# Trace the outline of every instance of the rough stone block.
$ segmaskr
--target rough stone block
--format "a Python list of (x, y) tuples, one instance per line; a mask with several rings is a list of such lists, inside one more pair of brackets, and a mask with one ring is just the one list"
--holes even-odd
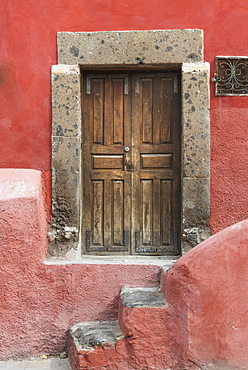
[(178, 29), (174, 30), (157, 30), (135, 31), (124, 31), (116, 32), (112, 31), (86, 32), (58, 32), (58, 51), (59, 63), (66, 64), (81, 64), (85, 65), (90, 64), (94, 65), (115, 64), (134, 64), (167, 63), (180, 63), (201, 62), (203, 59), (203, 31), (198, 29)]
[(76, 137), (72, 138), (64, 137), (60, 137), (53, 137), (53, 159), (52, 163), (53, 177), (53, 213), (51, 229), (49, 233), (50, 245), (50, 254), (55, 256), (55, 251), (61, 255), (65, 254), (70, 249), (76, 249), (78, 245), (80, 221), (79, 215), (80, 199), (79, 189), (80, 191), (80, 178), (79, 174), (80, 160), (80, 154), (78, 150), (80, 146), (80, 139)]
[(184, 224), (185, 228), (190, 228), (199, 225), (206, 224), (209, 216), (210, 211), (209, 204), (209, 179), (207, 178), (200, 179), (188, 178), (184, 178), (183, 181), (184, 190), (183, 199), (183, 213), (187, 221), (188, 222)]
[(81, 104), (80, 100), (81, 94), (80, 89), (80, 70), (78, 66), (63, 66), (59, 65), (52, 67), (52, 109), (53, 131), (53, 136), (80, 136), (81, 128)]
[(183, 134), (183, 175), (186, 177), (209, 177), (210, 167), (210, 130), (209, 107), (209, 66), (208, 62), (203, 64), (184, 64), (182, 71), (182, 112)]

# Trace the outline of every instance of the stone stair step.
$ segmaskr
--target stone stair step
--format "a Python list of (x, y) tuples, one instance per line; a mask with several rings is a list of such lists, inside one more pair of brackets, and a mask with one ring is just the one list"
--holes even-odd
[(136, 365), (132, 369), (163, 369), (170, 368), (174, 361), (171, 351), (171, 329), (173, 324), (170, 316), (169, 307), (166, 303), (166, 300), (163, 293), (159, 287), (140, 288), (125, 288), (121, 290), (120, 296), (118, 317), (121, 328), (126, 340), (126, 347), (130, 355), (131, 363)]
[(107, 370), (105, 369), (114, 370), (124, 370), (128, 369), (127, 364), (127, 357), (124, 337), (121, 331), (120, 327), (116, 321), (99, 321), (95, 322), (84, 322), (73, 325), (70, 329), (68, 353), (72, 370)]
[(71, 337), (72, 337), (77, 345), (81, 349), (87, 348), (102, 347), (106, 345), (111, 345), (115, 343), (119, 339), (123, 338), (123, 334), (119, 325), (116, 321), (99, 321), (97, 322), (89, 322), (79, 323), (72, 326), (70, 330)]
[(166, 305), (165, 296), (164, 298), (163, 292), (158, 288), (160, 287), (146, 287), (132, 288), (124, 287), (121, 291), (120, 296), (121, 302), (124, 307), (134, 308), (137, 307), (162, 307)]

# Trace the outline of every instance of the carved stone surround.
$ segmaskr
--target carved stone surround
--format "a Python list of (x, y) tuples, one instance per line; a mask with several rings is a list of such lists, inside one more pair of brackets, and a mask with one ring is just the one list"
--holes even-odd
[(115, 67), (128, 68), (157, 67), (181, 69), (182, 113), (182, 192), (183, 196), (182, 207), (182, 253), (209, 236), (208, 221), (210, 207), (209, 202), (210, 142), (209, 133), (210, 129), (209, 110), (209, 63), (204, 63), (203, 54), (203, 31), (196, 29), (184, 30), (127, 31), (75, 32), (58, 32), (58, 65), (52, 66), (52, 104), (53, 108), (52, 121), (53, 126), (52, 141), (53, 152), (52, 159), (53, 181), (53, 219), (49, 234), (50, 243), (49, 250), (50, 256), (59, 256), (64, 259), (81, 259), (80, 225), (81, 199), (81, 99), (81, 79), (80, 72), (84, 67), (91, 68)]

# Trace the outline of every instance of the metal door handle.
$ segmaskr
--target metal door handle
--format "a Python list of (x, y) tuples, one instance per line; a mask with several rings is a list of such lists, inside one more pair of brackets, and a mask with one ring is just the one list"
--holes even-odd
[(129, 156), (130, 155), (125, 153), (124, 156), (124, 165), (128, 167), (132, 166), (131, 165), (131, 161)]
[(128, 154), (124, 154), (124, 162), (126, 166), (130, 161), (129, 155)]
[(125, 152), (129, 152), (130, 148), (129, 147), (125, 147), (124, 150)]

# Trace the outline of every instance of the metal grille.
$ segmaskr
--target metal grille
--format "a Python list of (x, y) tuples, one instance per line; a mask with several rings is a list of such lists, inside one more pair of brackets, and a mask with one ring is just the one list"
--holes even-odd
[(215, 94), (221, 96), (237, 96), (248, 95), (248, 58), (244, 57), (224, 57), (216, 57), (216, 73), (213, 79), (216, 83), (215, 88)]

